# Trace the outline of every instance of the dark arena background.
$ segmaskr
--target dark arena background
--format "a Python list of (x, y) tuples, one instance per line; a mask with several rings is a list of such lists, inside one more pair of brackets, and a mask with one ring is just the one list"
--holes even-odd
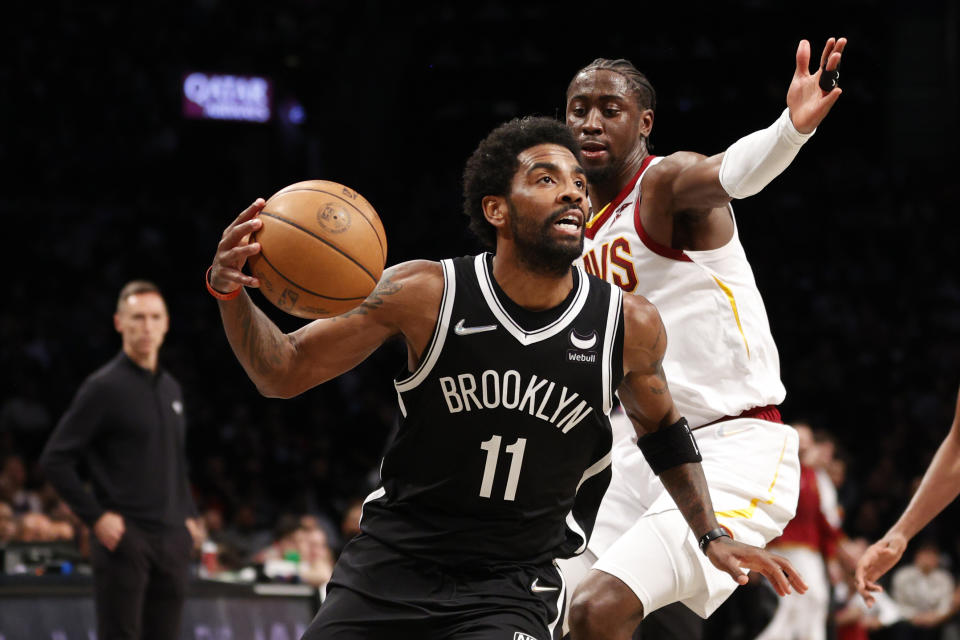
[[(0, 638), (84, 638), (95, 627), (85, 568), (88, 532), (65, 512), (36, 463), (43, 445), (83, 379), (120, 349), (111, 318), (119, 288), (134, 277), (156, 281), (167, 298), (172, 323), (160, 360), (181, 381), (186, 395), (188, 473), (213, 546), (198, 562), (182, 638), (295, 638), (313, 615), (317, 594), (306, 579), (266, 577), (272, 541), (297, 526), (322, 530), (332, 557), (351, 534), (359, 501), (375, 486), (379, 461), (395, 420), (396, 397), (390, 378), (406, 364), (401, 343), (388, 344), (356, 370), (290, 401), (261, 398), (229, 350), (216, 307), (201, 281), (224, 228), (249, 202), (302, 179), (327, 179), (351, 186), (373, 203), (384, 223), (389, 243), (388, 265), (415, 258), (437, 259), (477, 252), (460, 205), (463, 162), (486, 133), (500, 122), (526, 113), (562, 117), (567, 81), (594, 57), (630, 58), (659, 92), (653, 151), (718, 153), (743, 135), (773, 123), (784, 107), (798, 40), (810, 39), (815, 61), (827, 37), (847, 36), (840, 78), (843, 97), (788, 170), (760, 194), (734, 204), (741, 236), (767, 306), (788, 393), (781, 409), (786, 422), (805, 421), (836, 445), (832, 464), (847, 537), (875, 540), (896, 520), (951, 423), (960, 380), (960, 277), (957, 228), (960, 1), (789, 3), (743, 0), (721, 3), (563, 3), (494, 1), (435, 3), (192, 0), (159, 4), (23, 3), (4, 26), (0, 213), (5, 225), (5, 283), (0, 325), (0, 501), (11, 504), (14, 522), (0, 542)], [(954, 504), (917, 538), (938, 542), (944, 568), (960, 573), (960, 509)], [(68, 536), (32, 533), (22, 520), (37, 512), (72, 526)], [(287, 331), (302, 325), (252, 291), (253, 300)], [(226, 90), (244, 100), (215, 105)], [(238, 614), (262, 606), (262, 616)]]

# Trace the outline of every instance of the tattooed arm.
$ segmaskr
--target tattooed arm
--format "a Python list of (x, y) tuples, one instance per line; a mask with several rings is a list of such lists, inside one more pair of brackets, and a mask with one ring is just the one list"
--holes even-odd
[[(391, 267), (384, 272), (376, 288), (358, 308), (335, 318), (316, 320), (292, 333), (284, 334), (253, 302), (244, 291), (234, 300), (219, 301), (220, 312), (228, 340), (237, 358), (261, 394), (272, 397), (292, 397), (352, 369), (392, 336), (402, 334), (407, 342), (410, 366), (415, 367), (431, 336), (436, 321), (443, 289), (442, 267), (437, 263), (426, 261), (412, 261)], [(250, 233), (260, 228), (261, 222), (256, 216), (263, 207), (263, 201), (258, 199), (227, 228), (219, 245), (211, 274), (211, 285), (225, 294), (242, 286), (258, 287), (258, 280), (241, 272), (247, 258), (259, 251), (259, 244), (246, 241)]]
[(667, 343), (667, 336), (658, 312), (652, 303), (637, 295), (625, 295), (623, 302), (624, 326), (624, 378), (618, 391), (621, 401), (636, 430), (639, 437), (674, 423), (681, 417), (672, 400), (662, 365)]
[[(624, 379), (618, 391), (624, 409), (634, 425), (638, 438), (680, 421), (681, 416), (671, 397), (662, 365), (667, 343), (666, 333), (656, 308), (641, 296), (629, 295), (624, 297)], [(676, 466), (663, 472), (659, 477), (697, 537), (719, 526), (714, 515), (711, 499), (701, 465), (696, 462)]]
[[(619, 397), (639, 437), (676, 423), (681, 417), (671, 397), (662, 365), (666, 347), (665, 330), (656, 308), (641, 296), (627, 295), (624, 299), (624, 379), (618, 390)], [(748, 581), (741, 569), (755, 570), (764, 574), (780, 596), (789, 593), (792, 587), (801, 593), (807, 589), (801, 578), (787, 560), (758, 548), (721, 536), (707, 546), (707, 556), (717, 568), (726, 572), (740, 585)], [(698, 540), (706, 532), (719, 527), (714, 511), (706, 479), (700, 463), (683, 463), (664, 471), (658, 476)]]

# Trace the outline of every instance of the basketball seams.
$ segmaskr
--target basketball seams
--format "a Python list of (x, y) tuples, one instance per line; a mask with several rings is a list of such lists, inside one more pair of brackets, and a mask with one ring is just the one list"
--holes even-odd
[(344, 298), (334, 297), (314, 292), (286, 276), (261, 252), (259, 256), (276, 274), (286, 281), (304, 292), (314, 296), (330, 300), (341, 301), (365, 300), (367, 296), (352, 297)]
[[(307, 191), (325, 194), (336, 198), (340, 200), (354, 208), (368, 224), (374, 232), (381, 250), (381, 256), (385, 265), (386, 253), (380, 233), (374, 224), (365, 214), (363, 210), (358, 207), (351, 201), (336, 193), (319, 189), (300, 187), (302, 188), (284, 190), (276, 194), (274, 197), (299, 191)], [(361, 195), (355, 194), (359, 197), (372, 209), (374, 208)]]
[(352, 262), (372, 279), (375, 286), (379, 279), (375, 277), (367, 268), (352, 256), (341, 249), (323, 237), (315, 233), (294, 221), (280, 215), (263, 211), (258, 215), (269, 217), (293, 227), (303, 232), (326, 245)]

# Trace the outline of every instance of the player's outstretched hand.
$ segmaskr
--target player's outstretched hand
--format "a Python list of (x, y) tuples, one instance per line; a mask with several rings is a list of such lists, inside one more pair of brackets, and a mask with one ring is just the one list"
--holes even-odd
[(906, 541), (903, 537), (895, 535), (888, 535), (869, 547), (859, 560), (855, 572), (856, 588), (868, 606), (872, 607), (875, 601), (873, 594), (884, 590), (876, 581), (900, 561), (906, 547)]
[(266, 203), (262, 198), (258, 198), (249, 206), (224, 230), (215, 255), (210, 276), (210, 285), (220, 293), (229, 294), (242, 286), (259, 287), (259, 280), (243, 273), (242, 268), (248, 258), (260, 251), (260, 244), (249, 242), (250, 234), (261, 228), (262, 222), (258, 216)]
[(800, 133), (811, 133), (820, 123), (843, 92), (836, 84), (830, 91), (824, 91), (819, 84), (823, 72), (836, 73), (842, 54), (847, 42), (846, 38), (828, 38), (822, 53), (820, 63), (815, 73), (811, 74), (809, 67), (811, 51), (809, 42), (805, 39), (800, 42), (796, 55), (796, 67), (794, 76), (787, 93), (787, 101), (792, 122)]
[(738, 542), (725, 537), (714, 539), (707, 547), (707, 555), (715, 566), (731, 575), (738, 584), (746, 584), (748, 579), (741, 569), (746, 569), (762, 573), (769, 581), (779, 596), (783, 596), (792, 592), (791, 588), (802, 594), (808, 589), (800, 575), (787, 559), (760, 548)]

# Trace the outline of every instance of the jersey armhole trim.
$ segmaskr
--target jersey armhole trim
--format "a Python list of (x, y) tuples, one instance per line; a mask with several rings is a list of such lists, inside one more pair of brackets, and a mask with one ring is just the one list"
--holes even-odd
[(613, 362), (613, 357), (616, 352), (614, 348), (621, 314), (623, 292), (617, 287), (610, 284), (610, 295), (606, 323), (602, 362), (602, 377), (603, 411), (608, 416), (613, 406), (613, 398), (616, 390), (613, 386), (615, 367), (616, 363)]
[(733, 231), (729, 240), (721, 246), (716, 248), (697, 251), (691, 250), (683, 252), (694, 262), (709, 265), (710, 259), (720, 258), (732, 252), (742, 251), (739, 239), (739, 231), (736, 216), (731, 202), (727, 204), (727, 211), (730, 216), (733, 226)]
[[(431, 342), (416, 371), (405, 379), (393, 382), (399, 394), (408, 391), (416, 387), (428, 376), (439, 357), (442, 351), (449, 328), (456, 288), (455, 270), (452, 261), (444, 258), (441, 262), (444, 275), (444, 291), (435, 329)], [(403, 409), (402, 397), (400, 403)]]

